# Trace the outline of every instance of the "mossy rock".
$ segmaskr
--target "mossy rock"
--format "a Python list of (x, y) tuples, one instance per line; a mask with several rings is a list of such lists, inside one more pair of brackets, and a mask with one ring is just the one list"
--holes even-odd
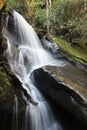
[(13, 94), (14, 94), (11, 83), (9, 81), (6, 73), (4, 69), (2, 69), (4, 68), (0, 66), (0, 105), (1, 103), (0, 107), (8, 107), (12, 104), (13, 98)]
[(51, 38), (54, 39), (52, 40), (56, 42), (61, 49), (62, 50), (68, 54), (69, 57), (70, 55), (70, 58), (77, 62), (78, 62), (86, 66), (87, 66), (87, 47), (79, 43), (76, 45), (72, 45), (63, 39), (60, 38), (55, 36), (51, 35)]
[(10, 67), (6, 59), (1, 55), (0, 56), (0, 108), (4, 109), (8, 109), (12, 107), (13, 104), (15, 99), (14, 98), (15, 96), (13, 95), (16, 95), (18, 100), (19, 105), (18, 103), (18, 105), (20, 110), (24, 109), (25, 105), (25, 102), (22, 97), (21, 93), (21, 89), (22, 85), (21, 83), (15, 75), (11, 72)]
[(10, 82), (4, 69), (2, 69), (4, 68), (0, 66), (0, 107), (8, 107), (12, 104), (14, 92), (12, 88), (12, 86)]

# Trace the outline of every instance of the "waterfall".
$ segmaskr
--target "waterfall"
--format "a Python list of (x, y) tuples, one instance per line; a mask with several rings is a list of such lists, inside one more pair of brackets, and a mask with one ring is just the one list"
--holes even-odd
[[(12, 71), (19, 79), (22, 82), (23, 86), (31, 96), (32, 97), (34, 101), (38, 103), (38, 105), (34, 105), (31, 103), (27, 103), (25, 118), (25, 125), (24, 130), (62, 130), (61, 126), (60, 126), (59, 122), (56, 122), (52, 113), (51, 109), (48, 104), (47, 102), (38, 89), (33, 85), (33, 81), (30, 78), (31, 72), (37, 68), (38, 68), (45, 65), (52, 65), (56, 63), (57, 64), (62, 67), (63, 63), (59, 61), (57, 62), (49, 53), (44, 50), (41, 44), (39, 39), (34, 30), (26, 21), (20, 14), (15, 11), (13, 11), (14, 26), (14, 30), (10, 31), (9, 31), (8, 27), (9, 28), (8, 23), (6, 23), (6, 27), (4, 27), (3, 31), (3, 35), (5, 36), (7, 40), (8, 46), (7, 51), (6, 49), (5, 54), (7, 57)], [(6, 22), (9, 22), (9, 16)], [(26, 102), (28, 102), (27, 100)]]
[(17, 96), (15, 94), (14, 96), (13, 109), (13, 113), (12, 126), (12, 130), (18, 130), (18, 103)]

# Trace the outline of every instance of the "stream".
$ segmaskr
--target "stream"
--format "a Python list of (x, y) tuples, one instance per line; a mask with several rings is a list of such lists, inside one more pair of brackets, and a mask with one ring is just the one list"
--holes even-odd
[[(53, 66), (56, 65), (60, 67), (65, 66), (66, 62), (62, 60), (57, 58), (58, 59), (55, 58), (48, 52), (43, 48), (39, 39), (34, 30), (18, 12), (14, 11), (12, 13), (12, 16), (8, 15), (6, 18), (5, 24), (3, 30), (3, 36), (7, 39), (8, 47), (6, 51), (5, 50), (5, 55), (6, 55), (12, 71), (18, 78), (21, 82), (24, 89), (26, 89), (28, 93), (32, 98), (33, 104), (32, 102), (30, 103), (25, 96), (24, 94), (23, 97), (27, 105), (26, 107), (25, 118), (23, 123), (21, 127), (21, 130), (72, 130), (72, 129), (73, 128), (73, 130), (83, 130), (84, 129), (80, 128), (84, 126), (82, 125), (79, 127), (78, 128), (79, 123), (78, 121), (73, 123), (69, 120), (75, 119), (69, 115), (65, 114), (67, 112), (64, 112), (62, 108), (61, 108), (52, 101), (52, 103), (51, 104), (49, 99), (48, 97), (48, 102), (45, 98), (42, 93), (38, 90), (34, 84), (34, 79), (33, 81), (30, 77), (32, 72), (37, 69), (43, 66), (49, 65)], [(12, 130), (20, 130), (18, 126), (18, 105), (17, 98), (15, 95), (14, 102), (15, 102), (13, 119), (12, 124)], [(68, 121), (73, 125), (77, 125), (75, 126), (70, 129), (69, 125), (66, 125)], [(11, 22), (12, 20), (12, 26), (11, 24), (10, 20)], [(61, 119), (58, 119), (58, 115), (59, 117)], [(64, 117), (66, 118), (62, 118), (62, 116)]]

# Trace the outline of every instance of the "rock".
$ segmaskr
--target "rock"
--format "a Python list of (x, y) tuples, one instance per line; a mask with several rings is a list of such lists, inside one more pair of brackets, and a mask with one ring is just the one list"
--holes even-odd
[[(25, 117), (25, 113), (26, 107), (27, 105), (25, 101), (22, 97), (22, 93), (23, 94), (27, 97), (25, 98), (31, 101), (31, 97), (27, 93), (25, 89), (24, 90), (21, 83), (16, 76), (12, 73), (9, 65), (7, 60), (3, 55), (4, 50), (8, 49), (7, 48), (7, 43), (6, 39), (3, 38), (2, 34), (2, 30), (1, 17), (4, 7), (4, 5), (2, 9), (2, 10), (0, 10), (0, 130), (13, 130), (13, 127), (16, 130), (17, 130), (17, 128), (18, 127), (18, 130), (19, 129), (24, 129), (21, 127), (24, 127), (23, 125), (21, 126), (22, 122), (24, 122)], [(18, 126), (17, 127), (17, 124), (15, 124), (15, 122), (18, 123), (18, 125)], [(4, 2), (4, 0), (2, 1), (0, 1), (1, 2)], [(1, 5), (1, 3), (0, 4), (1, 7)], [(24, 93), (26, 92), (26, 94)], [(18, 110), (18, 114), (17, 112)], [(18, 122), (17, 121), (18, 119)], [(0, 7), (1, 8), (0, 9), (2, 8)]]
[(3, 67), (0, 66), (0, 108), (9, 108), (12, 104), (14, 92), (13, 91), (10, 83), (7, 77), (5, 70), (4, 71)]
[(4, 49), (2, 46), (2, 43), (5, 43), (2, 35), (2, 14), (6, 6), (6, 0), (1, 0), (0, 3), (0, 54), (4, 53), (3, 52), (3, 48)]
[(19, 104), (19, 108), (20, 110), (24, 108), (23, 107), (25, 106), (25, 103), (23, 99), (22, 98), (21, 91), (22, 85), (15, 75), (11, 72), (9, 64), (8, 64), (6, 59), (1, 55), (0, 56), (0, 108), (5, 109), (9, 109), (13, 104), (14, 99), (14, 95), (16, 95), (18, 99)]
[(87, 76), (87, 72), (86, 72), (82, 70), (67, 62), (67, 64), (65, 66), (61, 67), (56, 66), (50, 67), (52, 66), (47, 66), (45, 69), (45, 71), (49, 72), (49, 75), (50, 73), (53, 77), (54, 78), (59, 81), (63, 84), (64, 84), (71, 89), (72, 89), (77, 92), (80, 96), (84, 97), (84, 101), (85, 100), (87, 99), (87, 86), (86, 88), (87, 84), (86, 77)]
[[(61, 68), (60, 68), (56, 66), (47, 66), (44, 70), (42, 69), (35, 70), (33, 73), (35, 80), (35, 84), (43, 93), (43, 91), (52, 98), (59, 104), (64, 108), (70, 113), (80, 120), (82, 122), (87, 125), (87, 91), (86, 87), (87, 85), (86, 76), (86, 72), (84, 76), (84, 73), (82, 71), (78, 70), (76, 72), (76, 70), (71, 64), (70, 68), (69, 66), (65, 66)], [(83, 82), (84, 81), (86, 82)]]
[[(15, 75), (11, 72), (10, 67), (6, 59), (1, 55), (0, 56), (0, 130), (17, 130), (17, 128), (18, 127), (18, 129), (21, 129), (21, 124), (25, 118), (25, 113), (26, 107), (27, 105), (25, 101), (22, 97), (23, 92), (24, 94), (24, 88), (23, 90), (22, 85), (21, 83)], [(28, 94), (27, 93), (28, 97), (28, 100), (30, 100), (30, 98)], [(18, 123), (18, 125), (16, 124), (14, 123)], [(17, 121), (18, 119), (18, 122)]]

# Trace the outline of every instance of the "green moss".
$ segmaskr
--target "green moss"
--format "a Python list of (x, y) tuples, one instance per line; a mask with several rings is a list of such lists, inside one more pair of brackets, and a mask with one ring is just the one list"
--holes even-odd
[(86, 46), (82, 46), (82, 44), (80, 44), (77, 46), (73, 45), (75, 46), (71, 46), (71, 44), (67, 42), (63, 39), (61, 39), (58, 37), (56, 37), (52, 35), (53, 40), (58, 43), (59, 46), (65, 51), (72, 56), (73, 56), (74, 59), (86, 65), (87, 65), (87, 47)]
[(8, 106), (12, 103), (13, 97), (14, 92), (13, 91), (12, 86), (5, 71), (3, 67), (0, 66), (0, 105), (5, 106), (3, 107)]

